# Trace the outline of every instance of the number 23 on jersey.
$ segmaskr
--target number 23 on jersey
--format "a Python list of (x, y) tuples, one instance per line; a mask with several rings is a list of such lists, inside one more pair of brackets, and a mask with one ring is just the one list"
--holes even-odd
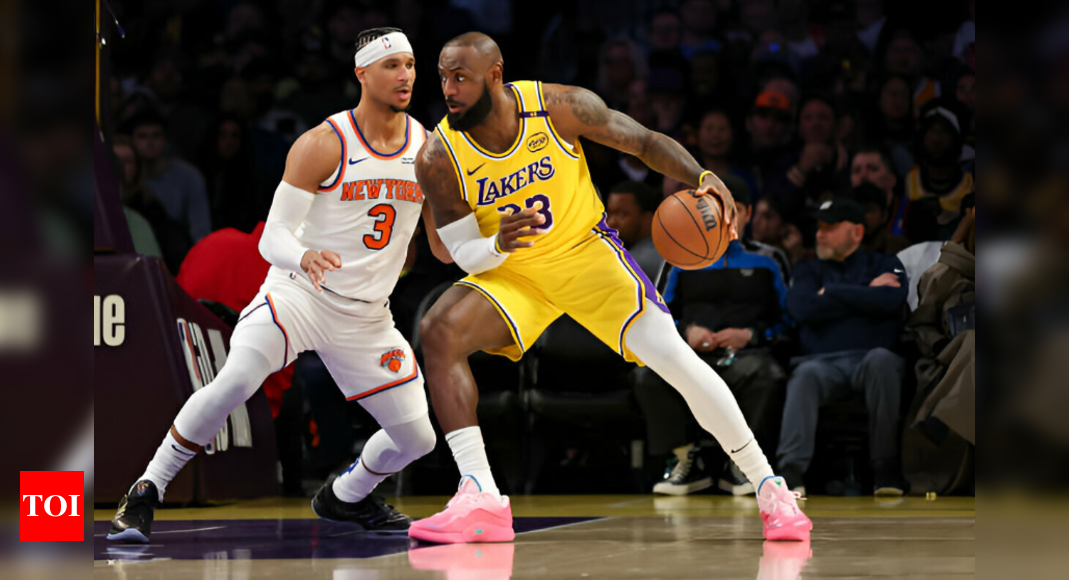
[[(545, 221), (538, 229), (546, 231), (550, 230), (554, 224), (552, 212), (550, 206), (550, 200), (545, 194), (538, 194), (526, 199), (524, 203), (527, 209), (533, 209), (537, 208), (537, 212), (543, 215)], [(498, 208), (498, 211), (505, 214), (512, 213), (518, 213), (523, 210), (516, 204), (507, 204)]]

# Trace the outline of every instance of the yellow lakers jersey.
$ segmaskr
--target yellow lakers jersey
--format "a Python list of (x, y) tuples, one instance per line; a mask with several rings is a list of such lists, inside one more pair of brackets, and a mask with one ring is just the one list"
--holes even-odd
[(950, 217), (956, 217), (959, 213), (962, 199), (968, 194), (974, 192), (974, 182), (972, 173), (965, 172), (962, 180), (955, 188), (941, 195), (928, 192), (924, 187), (921, 178), (919, 165), (908, 172), (905, 187), (909, 201), (914, 201), (926, 197), (938, 197), (942, 209)]
[(535, 246), (515, 252), (502, 266), (512, 268), (560, 256), (592, 234), (592, 230), (603, 218), (604, 208), (591, 180), (584, 154), (579, 143), (571, 144), (563, 140), (555, 130), (545, 104), (541, 81), (519, 81), (504, 85), (514, 92), (518, 106), (520, 129), (513, 143), (505, 153), (495, 154), (482, 147), (467, 133), (451, 129), (444, 118), (435, 129), (452, 159), (462, 195), (474, 212), (483, 236), (490, 237), (498, 231), (501, 216), (509, 211), (516, 212), (531, 208), (537, 209), (546, 219), (542, 227), (545, 234), (535, 239)]

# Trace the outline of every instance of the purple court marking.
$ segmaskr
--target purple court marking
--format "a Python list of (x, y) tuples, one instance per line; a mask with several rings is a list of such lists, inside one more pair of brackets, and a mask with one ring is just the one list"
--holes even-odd
[[(114, 543), (104, 539), (111, 523), (99, 521), (94, 522), (94, 560), (130, 560), (139, 561), (166, 558), (181, 560), (220, 559), (300, 559), (369, 558), (407, 552), (412, 546), (421, 545), (402, 534), (366, 534), (352, 525), (315, 519), (259, 519), (255, 520), (213, 520), (157, 521), (153, 523), (152, 542), (146, 545)], [(513, 527), (518, 534), (600, 519), (595, 517), (516, 517)]]

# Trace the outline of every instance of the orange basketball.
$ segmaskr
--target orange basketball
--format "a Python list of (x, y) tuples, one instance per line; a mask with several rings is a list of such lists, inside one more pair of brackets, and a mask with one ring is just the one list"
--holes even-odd
[(722, 200), (716, 193), (698, 197), (693, 189), (677, 192), (663, 201), (655, 213), (652, 228), (652, 240), (659, 254), (674, 266), (688, 270), (696, 270), (712, 265), (725, 253), (731, 238), (732, 229), (723, 224), (724, 209)]

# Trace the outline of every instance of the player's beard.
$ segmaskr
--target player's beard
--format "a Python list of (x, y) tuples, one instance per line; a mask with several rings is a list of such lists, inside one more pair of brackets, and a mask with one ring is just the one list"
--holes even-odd
[(484, 92), (473, 106), (466, 111), (455, 113), (451, 112), (447, 114), (447, 121), (451, 130), (462, 131), (468, 131), (482, 123), (492, 110), (492, 102), (488, 85), (484, 82)]
[(408, 104), (404, 107), (397, 107), (391, 104), (389, 107), (393, 112), (398, 113), (407, 113), (411, 106), (411, 99)]

